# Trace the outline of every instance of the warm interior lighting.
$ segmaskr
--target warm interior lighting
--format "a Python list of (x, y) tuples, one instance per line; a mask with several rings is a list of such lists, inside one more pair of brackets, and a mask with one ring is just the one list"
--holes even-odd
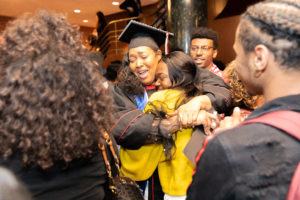
[(116, 1), (112, 2), (112, 5), (119, 5), (119, 2), (114, 2)]
[(85, 20), (82, 21), (85, 23), (87, 23), (89, 21), (85, 19)]
[(80, 13), (82, 11), (78, 9), (76, 9), (75, 8), (74, 13)]

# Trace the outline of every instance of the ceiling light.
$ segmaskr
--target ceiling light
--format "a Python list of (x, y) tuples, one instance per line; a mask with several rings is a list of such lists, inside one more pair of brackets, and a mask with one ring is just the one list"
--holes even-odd
[(85, 20), (82, 21), (85, 23), (87, 23), (89, 21), (85, 19)]
[(119, 5), (119, 2), (114, 2), (116, 1), (112, 2), (112, 5)]
[(74, 13), (80, 13), (82, 11), (78, 9), (76, 9), (75, 8)]

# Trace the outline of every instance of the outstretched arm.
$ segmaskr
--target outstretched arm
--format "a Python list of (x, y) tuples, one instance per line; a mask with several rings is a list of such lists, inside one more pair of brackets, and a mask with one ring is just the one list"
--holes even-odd
[(230, 92), (227, 85), (221, 78), (210, 72), (201, 68), (200, 71), (200, 75), (203, 86), (203, 95), (195, 97), (185, 104), (179, 107), (177, 111), (178, 118), (180, 121), (183, 127), (191, 127), (197, 125), (197, 118), (200, 110), (209, 110), (213, 108), (219, 113), (228, 113), (231, 108), (231, 97)]

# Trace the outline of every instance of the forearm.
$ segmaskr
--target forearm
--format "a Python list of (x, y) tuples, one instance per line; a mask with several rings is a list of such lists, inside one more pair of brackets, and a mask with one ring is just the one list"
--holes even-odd
[(130, 111), (129, 111), (125, 113), (118, 118), (116, 118), (115, 123), (111, 130), (111, 132), (114, 136), (118, 144), (125, 148), (130, 149), (137, 149), (144, 145), (147, 139), (153, 130), (152, 129), (152, 123), (154, 119), (154, 115), (149, 114), (145, 114), (141, 111), (138, 109)]

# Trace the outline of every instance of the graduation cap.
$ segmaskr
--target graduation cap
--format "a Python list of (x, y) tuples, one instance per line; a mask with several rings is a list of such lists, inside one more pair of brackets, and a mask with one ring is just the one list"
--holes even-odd
[(131, 48), (135, 48), (141, 46), (147, 46), (155, 50), (159, 49), (159, 47), (165, 43), (167, 44), (168, 38), (174, 36), (174, 34), (162, 30), (148, 25), (146, 24), (131, 20), (120, 35), (118, 39), (123, 42), (129, 43), (129, 49)]

